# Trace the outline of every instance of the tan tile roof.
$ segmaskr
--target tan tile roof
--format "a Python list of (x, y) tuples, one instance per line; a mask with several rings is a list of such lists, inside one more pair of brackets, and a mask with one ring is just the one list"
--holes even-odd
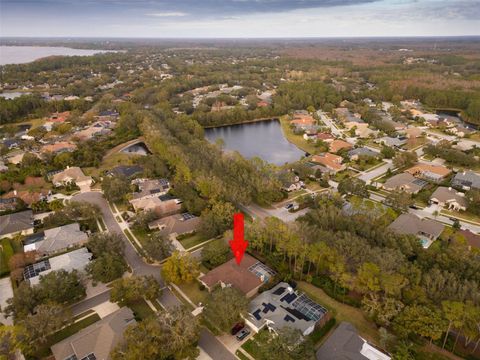
[(341, 156), (340, 156), (329, 153), (325, 153), (321, 155), (314, 155), (311, 160), (316, 163), (323, 165), (333, 170), (338, 171), (343, 169), (345, 167), (341, 164), (343, 159)]
[(418, 164), (404, 171), (406, 172), (415, 175), (421, 174), (425, 172), (430, 172), (441, 176), (444, 177), (450, 174), (451, 170), (443, 166), (437, 165), (422, 164)]
[(68, 142), (57, 142), (57, 143), (45, 145), (41, 148), (41, 152), (43, 153), (50, 152), (54, 153), (59, 151), (62, 150), (74, 150), (76, 149), (76, 145), (72, 143)]
[(204, 282), (210, 289), (221, 282), (225, 284), (230, 284), (243, 293), (246, 294), (258, 287), (262, 285), (262, 280), (248, 270), (249, 267), (257, 263), (259, 261), (246, 253), (238, 266), (234, 258), (212, 270), (199, 279)]
[(351, 149), (353, 146), (349, 143), (345, 141), (337, 139), (330, 143), (329, 150), (334, 153), (335, 153), (342, 149)]

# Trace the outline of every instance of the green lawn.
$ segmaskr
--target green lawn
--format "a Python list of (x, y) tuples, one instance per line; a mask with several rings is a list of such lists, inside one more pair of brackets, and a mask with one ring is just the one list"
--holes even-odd
[(208, 240), (206, 237), (198, 233), (193, 233), (183, 237), (177, 238), (184, 247), (184, 248), (188, 250), (188, 249), (200, 244)]
[(193, 303), (198, 305), (200, 303), (205, 304), (207, 296), (208, 296), (208, 291), (206, 290), (200, 290), (199, 285), (200, 287), (200, 283), (196, 281), (194, 281), (190, 283), (185, 283), (177, 286), (190, 298), (190, 299)]
[(296, 198), (296, 197), (307, 194), (307, 191), (303, 189), (301, 189), (299, 190), (293, 191), (288, 193), (288, 199)]
[(460, 211), (460, 212), (455, 211), (443, 210), (440, 212), (442, 216), (443, 215), (459, 218), (461, 220), (468, 222), (480, 223), (480, 216), (478, 216), (469, 212)]
[(379, 167), (383, 165), (384, 164), (383, 160), (377, 159), (376, 160), (371, 162), (372, 163), (359, 162), (355, 162), (351, 163), (351, 167), (352, 167), (360, 171), (370, 171), (377, 167)]
[(92, 324), (100, 320), (100, 316), (96, 313), (82, 320), (72, 324), (68, 326), (48, 337), (47, 343), (38, 350), (35, 354), (37, 358), (41, 358), (46, 357), (51, 353), (50, 348), (53, 345), (69, 337)]
[(155, 316), (154, 312), (146, 302), (144, 299), (142, 299), (137, 301), (128, 303), (127, 305), (134, 313), (136, 319), (139, 320), (143, 320), (147, 318)]
[(318, 288), (311, 284), (304, 282), (298, 282), (298, 288), (320, 304), (327, 307), (328, 310), (332, 312), (332, 315), (336, 318), (337, 322), (347, 321), (356, 326), (361, 336), (374, 343), (378, 344), (379, 336), (378, 332), (374, 323), (365, 318), (361, 310), (351, 306), (338, 302), (327, 295), (322, 289)]
[(289, 124), (288, 116), (284, 116), (280, 118), (280, 122), (282, 127), (283, 133), (287, 140), (295, 145), (302, 150), (311, 154), (314, 154), (318, 152), (318, 148), (312, 143), (307, 142), (303, 137), (303, 135), (296, 135), (290, 127), (290, 122)]

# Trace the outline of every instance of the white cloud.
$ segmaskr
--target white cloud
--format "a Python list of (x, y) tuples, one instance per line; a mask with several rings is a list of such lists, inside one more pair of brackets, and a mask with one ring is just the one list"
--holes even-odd
[(189, 14), (182, 12), (155, 12), (157, 13), (152, 13), (146, 14), (147, 16), (160, 17), (181, 17), (186, 16)]

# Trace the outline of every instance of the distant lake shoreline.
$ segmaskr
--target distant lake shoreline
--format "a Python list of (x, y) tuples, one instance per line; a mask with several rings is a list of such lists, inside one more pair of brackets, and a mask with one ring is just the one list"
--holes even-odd
[(111, 52), (118, 52), (115, 50), (99, 50), (77, 49), (65, 47), (45, 46), (10, 46), (0, 45), (0, 66), (14, 64), (23, 64), (32, 62), (44, 58), (52, 56), (88, 56)]

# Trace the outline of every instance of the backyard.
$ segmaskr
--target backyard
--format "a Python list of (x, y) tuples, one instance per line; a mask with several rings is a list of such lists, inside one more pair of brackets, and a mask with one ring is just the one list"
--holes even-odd
[(324, 306), (330, 311), (332, 312), (332, 316), (336, 318), (337, 322), (347, 321), (353, 324), (358, 330), (361, 336), (374, 343), (378, 344), (379, 338), (378, 332), (374, 323), (366, 319), (360, 309), (341, 303), (328, 296), (323, 290), (311, 284), (302, 281), (298, 283), (298, 288), (305, 293), (315, 301)]

